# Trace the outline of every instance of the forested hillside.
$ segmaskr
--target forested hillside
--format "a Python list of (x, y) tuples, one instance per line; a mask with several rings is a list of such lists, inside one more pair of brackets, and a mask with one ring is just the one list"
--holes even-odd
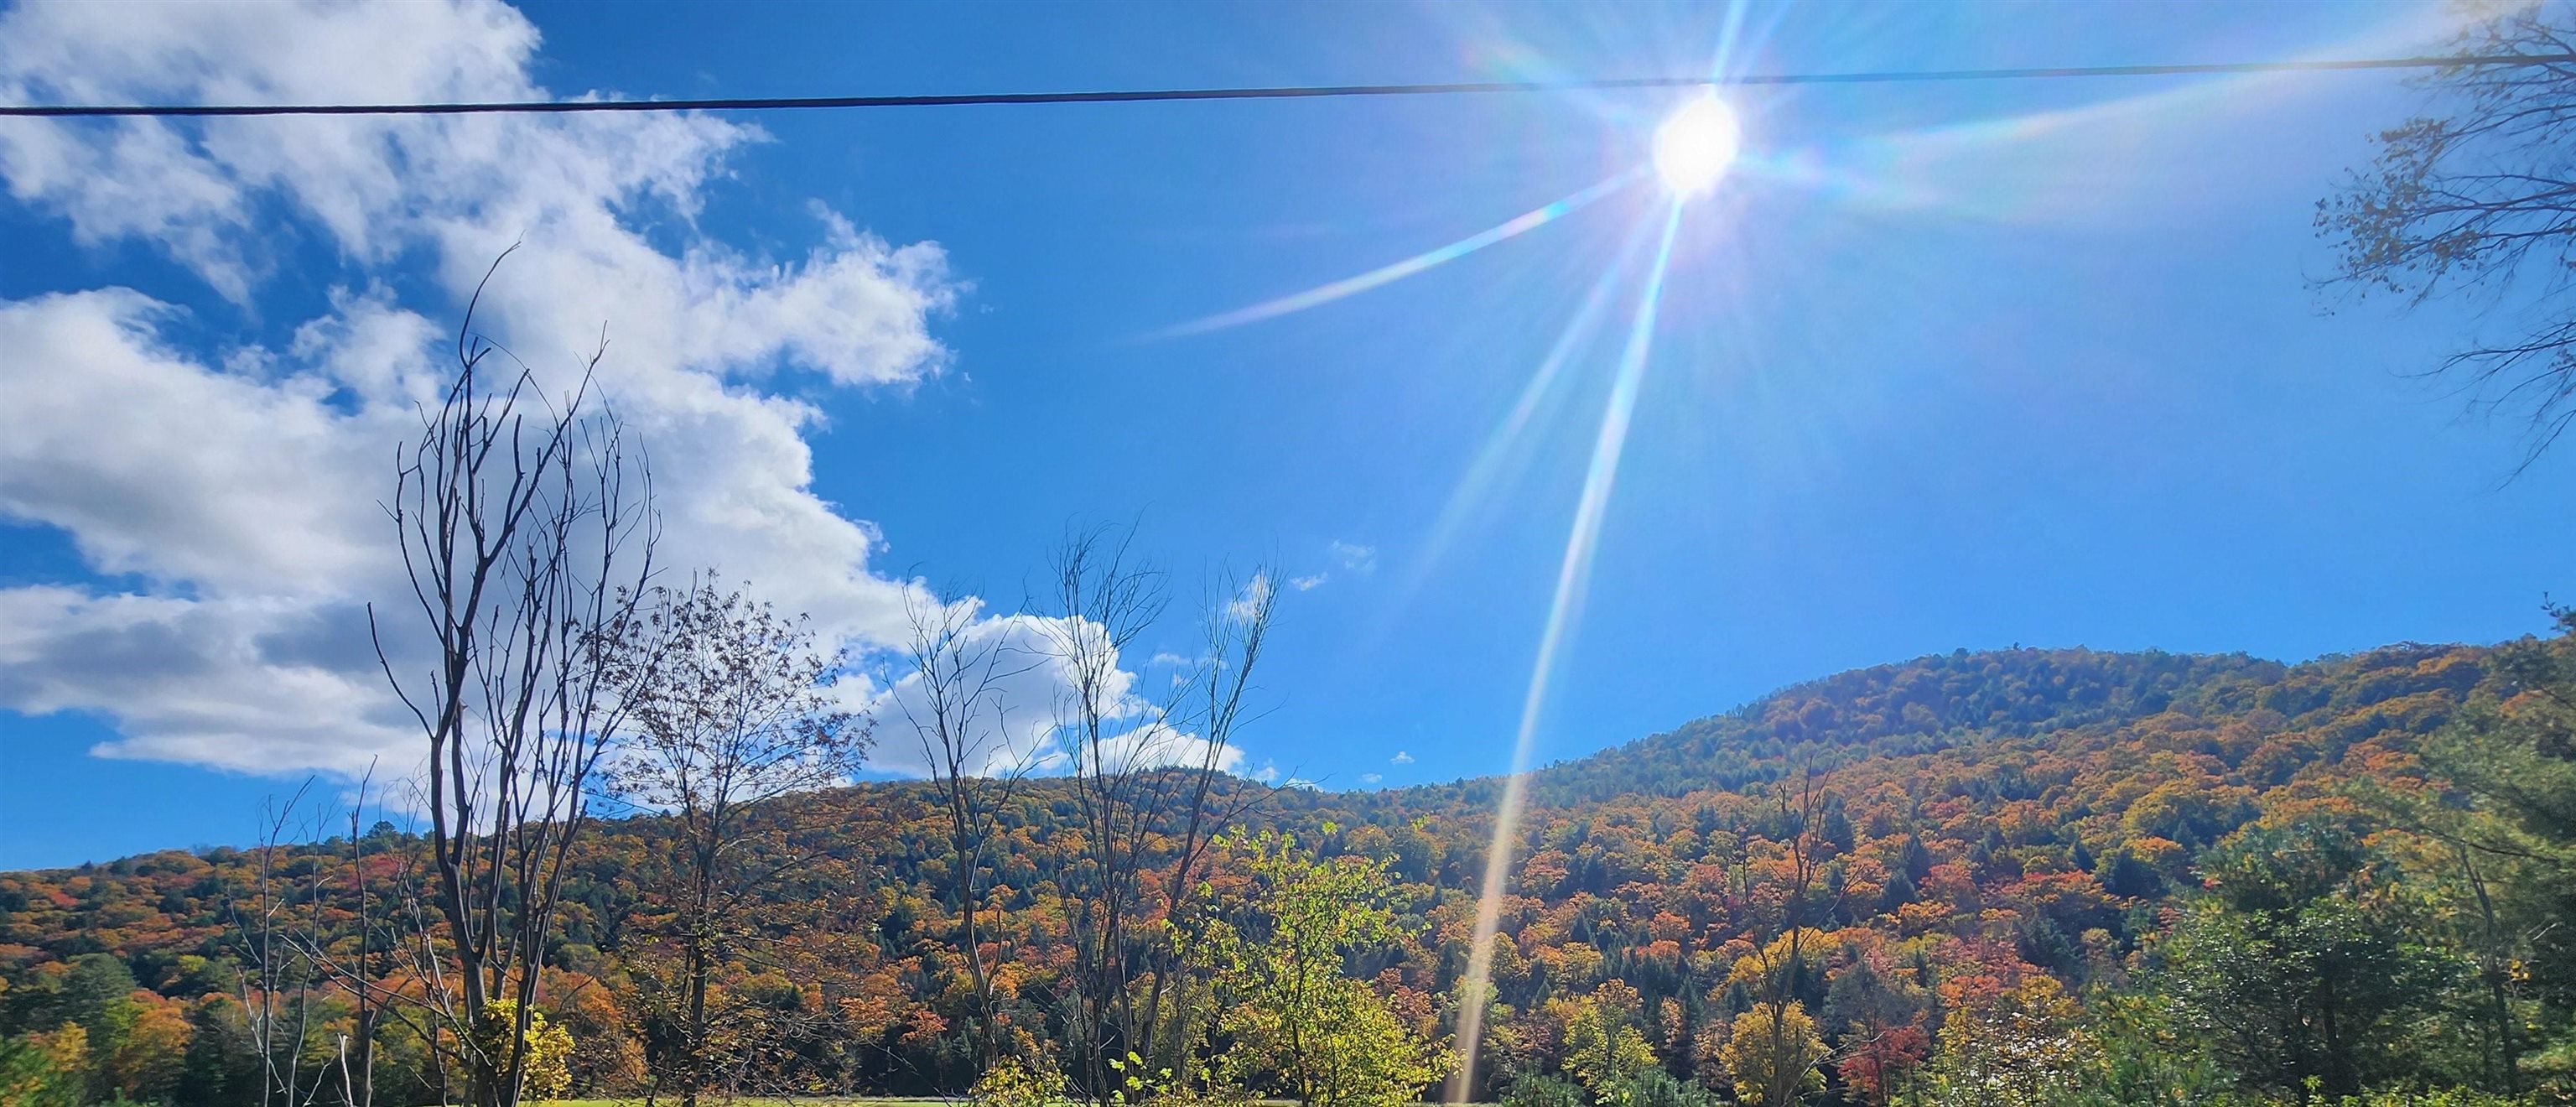
[[(2565, 824), (2540, 816), (2571, 763), (2549, 681), (2572, 665), (2566, 638), (2492, 648), (2405, 645), (2293, 666), (2244, 657), (2031, 649), (1940, 655), (1833, 676), (1535, 775), (1501, 916), (1492, 1011), (1472, 1094), (1521, 1102), (2210, 1102), (2210, 1096), (2426, 1086), (2565, 1096), (2576, 1044)], [(785, 872), (742, 906), (715, 979), (739, 1010), (738, 1089), (954, 1093), (978, 1082), (979, 972), (989, 971), (1003, 1053), (1042, 1073), (1063, 1037), (1075, 952), (1065, 940), (1079, 804), (1061, 779), (1028, 779), (1003, 803), (976, 882), (959, 881), (939, 793), (927, 784), (878, 784), (794, 796), (759, 808), (757, 849)], [(77, 1070), (86, 1095), (207, 1105), (259, 1102), (263, 1051), (329, 1080), (354, 1014), (343, 989), (257, 970), (261, 937), (351, 956), (361, 910), (385, 915), (417, 871), (420, 842), (385, 826), (274, 850), (165, 851), (77, 869), (0, 874), (0, 1024), (17, 1074)], [(1376, 879), (1351, 899), (1384, 907), (1387, 924), (1325, 943), (1410, 1042), (1450, 1040), (1500, 786), (1493, 778), (1380, 792), (1273, 790), (1230, 778), (1224, 798), (1251, 804), (1190, 886), (1171, 890), (1149, 865), (1139, 896), (1187, 954), (1199, 934), (1286, 940), (1291, 914), (1256, 894), (1303, 886), (1294, 865)], [(570, 1033), (569, 1088), (586, 1095), (637, 1095), (651, 1085), (672, 1014), (668, 822), (640, 816), (593, 826), (577, 852), (541, 993), (547, 1025)], [(1139, 1066), (1186, 1068), (1201, 1045), (1260, 1033), (1210, 1011), (1212, 990), (1259, 984), (1219, 948), (1173, 987), (1171, 1032)], [(435, 1102), (442, 1080), (418, 1036), (390, 1017), (368, 1031), (379, 1103)], [(962, 956), (959, 888), (979, 888), (981, 959)], [(388, 990), (418, 986), (377, 955)]]

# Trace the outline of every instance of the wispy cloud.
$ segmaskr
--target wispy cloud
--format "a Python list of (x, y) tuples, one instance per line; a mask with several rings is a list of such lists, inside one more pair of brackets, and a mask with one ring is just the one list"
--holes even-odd
[(1401, 765), (1414, 763), (1415, 759), (1408, 751), (1398, 750), (1390, 759), (1391, 764)]
[(1240, 592), (1227, 603), (1225, 610), (1229, 617), (1238, 621), (1250, 620), (1272, 599), (1274, 586), (1268, 574), (1257, 574), (1244, 584)]

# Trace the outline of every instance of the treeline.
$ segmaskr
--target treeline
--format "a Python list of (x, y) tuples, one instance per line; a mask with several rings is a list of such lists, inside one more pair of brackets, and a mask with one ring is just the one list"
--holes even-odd
[[(2373, 1095), (2387, 1102), (2565, 1102), (2576, 1088), (2576, 645), (2576, 641), (2560, 635), (2488, 649), (2405, 646), (2291, 667), (2246, 659), (2027, 650), (1934, 657), (1797, 686), (1732, 714), (1539, 773), (1501, 912), (1490, 1007), (1467, 1095), (1535, 1107), (1713, 1103), (2213, 1103)], [(772, 798), (749, 813), (743, 848), (788, 874), (737, 906), (709, 994), (726, 1013), (704, 1091), (1199, 1099), (1260, 1093), (1331, 1103), (1393, 1102), (1439, 1093), (1450, 1062), (1497, 782), (1340, 794), (1220, 780), (1214, 807), (1239, 812), (1184, 887), (1166, 886), (1186, 830), (1152, 811), (1118, 943), (1086, 957), (1079, 928), (1100, 876), (1077, 779), (1028, 778), (993, 799), (989, 829), (961, 856), (939, 783), (874, 785)], [(157, 854), (74, 870), (0, 875), (0, 1026), (14, 1101), (257, 1103), (264, 1070), (292, 1069), (328, 1103), (355, 1015), (347, 990), (320, 979), (259, 981), (242, 944), (261, 875), (313, 934), (355, 933), (354, 872), (395, 885), (424, 843), (381, 826), (301, 846)], [(680, 1018), (672, 1000), (679, 827), (658, 815), (598, 825), (574, 852), (535, 991), (542, 1035), (570, 1036), (559, 1087), (592, 1097), (668, 1093)], [(439, 1052), (396, 1019), (372, 1027), (375, 1095), (386, 1104), (436, 1102)], [(1126, 970), (1112, 1002), (1136, 1008), (1103, 1077), (1084, 1070), (1084, 980), (1108, 958)], [(974, 957), (964, 944), (966, 894), (978, 909)]]

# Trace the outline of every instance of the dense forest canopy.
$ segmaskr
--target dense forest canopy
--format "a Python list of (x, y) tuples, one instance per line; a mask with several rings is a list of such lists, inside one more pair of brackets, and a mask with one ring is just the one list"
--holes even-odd
[[(2405, 645), (2291, 666), (2247, 657), (2027, 649), (1939, 655), (1832, 676), (1625, 746), (1537, 771), (1509, 888), (1476, 1096), (1524, 1102), (2086, 1102), (2213, 1102), (2221, 1094), (2298, 1096), (2416, 1085), (2566, 1096), (2576, 1064), (2576, 988), (2566, 819), (2568, 638), (2483, 647)], [(743, 908), (715, 989), (733, 1008), (733, 1090), (1008, 1096), (975, 1062), (976, 999), (957, 945), (960, 887), (982, 889), (982, 940), (1016, 1081), (1047, 1092), (1066, 1015), (1066, 899), (1081, 819), (1067, 780), (1023, 780), (997, 814), (975, 883), (955, 872), (934, 787), (902, 781), (788, 795), (751, 810), (756, 852), (799, 861)], [(270, 980), (296, 1000), (261, 1020), (251, 941), (261, 903), (320, 948), (359, 932), (353, 873), (398, 886), (423, 843), (381, 822), (370, 831), (263, 849), (173, 850), (70, 869), (0, 874), (0, 1030), (24, 1090), (47, 1063), (76, 1074), (80, 1097), (213, 1105), (260, 1102), (262, 1060), (291, 1011), (288, 1065), (327, 1074), (349, 1025), (348, 998), (319, 980)], [(1359, 1034), (1353, 1052), (1410, 1060), (1338, 1094), (1287, 1047), (1199, 1080), (1340, 1103), (1415, 1097), (1446, 1070), (1425, 1045), (1449, 1041), (1499, 780), (1380, 791), (1273, 790), (1231, 777), (1224, 786), (1255, 799), (1186, 896), (1170, 921), (1188, 961), (1170, 1035), (1135, 1067), (1183, 1089), (1202, 1044), (1285, 1041), (1283, 1027), (1224, 1018), (1219, 989), (1247, 988)], [(538, 991), (544, 1034), (571, 1039), (559, 1085), (583, 1096), (644, 1094), (671, 1030), (674, 821), (648, 814), (598, 824), (579, 843)], [(389, 1104), (438, 1101), (432, 1054), (395, 1019), (376, 1028), (376, 1094)], [(1255, 966), (1335, 956), (1350, 991), (1302, 992)], [(1318, 936), (1296, 919), (1362, 919)]]

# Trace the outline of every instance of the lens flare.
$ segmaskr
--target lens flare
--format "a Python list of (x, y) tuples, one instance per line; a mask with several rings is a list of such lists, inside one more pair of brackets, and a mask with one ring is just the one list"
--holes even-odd
[(1626, 339), (1583, 485), (1527, 689), (1517, 731), (1510, 773), (1506, 778), (1487, 857), (1467, 971), (1462, 983), (1458, 1041), (1459, 1057), (1446, 1093), (1448, 1103), (1463, 1103), (1473, 1087), (1475, 1061), (1490, 990), (1491, 963), (1535, 738), (1553, 667), (1567, 630), (1580, 606), (1645, 368), (1680, 219), (1679, 203), (1671, 206)]
[(1563, 217), (1634, 183), (1642, 173), (1634, 168), (1457, 241), (1363, 273), (1256, 304), (1164, 328), (1149, 337), (1168, 338), (1208, 332), (1282, 316), (1367, 291), (1435, 267)]
[(1438, 564), (1469, 522), (1471, 514), (1486, 505), (1503, 479), (1525, 434), (1541, 419), (1542, 411), (1568, 367), (1578, 363), (1614, 300), (1619, 283), (1652, 238), (1652, 222), (1641, 221), (1628, 235), (1614, 261), (1598, 276), (1574, 315), (1536, 367), (1505, 416), (1488, 434), (1432, 525), (1405, 591), (1410, 592)]
[(1725, 102), (1711, 94), (1695, 99), (1674, 112), (1655, 131), (1652, 161), (1667, 190), (1678, 197), (1696, 196), (1714, 187), (1734, 162), (1740, 146), (1741, 130), (1735, 115)]

